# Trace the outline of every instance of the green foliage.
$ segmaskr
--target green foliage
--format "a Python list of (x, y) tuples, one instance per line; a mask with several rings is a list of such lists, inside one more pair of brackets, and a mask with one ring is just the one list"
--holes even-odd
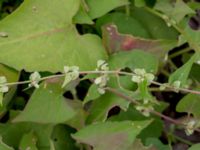
[(196, 144), (192, 146), (187, 150), (198, 150), (200, 148), (200, 144)]
[(198, 95), (193, 94), (189, 94), (187, 95), (181, 99), (181, 100), (176, 107), (176, 110), (179, 112), (187, 112), (193, 114), (195, 117), (200, 118), (200, 112), (199, 108), (200, 102), (200, 96)]
[[(190, 146), (189, 150), (199, 149), (198, 141), (193, 144), (193, 136), (198, 140), (199, 136), (195, 130), (199, 132), (200, 124), (200, 93), (199, 89), (200, 53), (199, 11), (200, 3), (192, 1), (175, 0), (62, 0), (18, 0), (1, 0), (0, 5), (0, 109), (0, 150), (12, 150), (16, 149), (25, 150), (111, 150), (167, 150), (174, 149), (177, 144), (183, 143)], [(179, 134), (179, 130), (184, 130), (186, 134), (191, 136), (185, 139), (185, 135)]]
[[(79, 0), (66, 0), (60, 1), (54, 0), (48, 5), (45, 4), (49, 1), (42, 1), (39, 0), (35, 1), (25, 1), (19, 8), (16, 12), (12, 14), (2, 21), (0, 23), (1, 32), (2, 31), (8, 34), (8, 37), (0, 38), (0, 47), (1, 51), (0, 60), (1, 62), (14, 68), (18, 70), (24, 69), (28, 71), (32, 71), (36, 70), (41, 71), (53, 71), (51, 72), (61, 71), (66, 64), (68, 66), (75, 65), (79, 66), (81, 70), (87, 70), (95, 68), (94, 64), (97, 60), (106, 58), (106, 55), (100, 41), (99, 37), (94, 35), (88, 34), (82, 36), (78, 34), (72, 21), (73, 16), (75, 15), (78, 10), (79, 6)], [(40, 62), (40, 64), (34, 63), (36, 62)], [(63, 5), (64, 2), (68, 5)], [(61, 11), (57, 11), (58, 8)], [(27, 14), (25, 15), (19, 15), (21, 14)]]
[(66, 121), (72, 118), (76, 113), (75, 109), (71, 106), (70, 102), (62, 96), (63, 92), (60, 84), (50, 84), (46, 83), (46, 84), (41, 85), (44, 86), (35, 91), (30, 99), (23, 112), (20, 113), (14, 120), (14, 122), (21, 122), (28, 121), (42, 123), (61, 123)]
[[(134, 140), (139, 132), (149, 124), (149, 121), (131, 122), (133, 121), (124, 121), (122, 122), (114, 122), (98, 123), (91, 125), (88, 126), (78, 132), (72, 136), (75, 139), (82, 143), (85, 143), (95, 147), (93, 148), (99, 150), (111, 149), (111, 148), (116, 150), (127, 149), (131, 144)], [(137, 129), (137, 130), (134, 129), (138, 128)], [(90, 132), (90, 134), (87, 133)], [(120, 136), (120, 141), (119, 139)]]

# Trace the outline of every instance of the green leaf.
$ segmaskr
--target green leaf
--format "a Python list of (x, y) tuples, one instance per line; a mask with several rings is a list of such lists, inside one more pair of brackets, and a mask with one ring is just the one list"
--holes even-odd
[(135, 6), (138, 7), (144, 7), (146, 5), (145, 0), (135, 0)]
[(33, 150), (38, 150), (38, 148), (36, 146), (37, 139), (35, 135), (34, 136), (33, 132), (31, 132), (29, 133), (24, 135), (21, 140), (20, 144), (19, 148), (20, 146), (20, 150), (28, 150), (26, 149)]
[(74, 17), (73, 20), (74, 23), (83, 24), (94, 24), (94, 23), (90, 17), (87, 13), (85, 9), (84, 11), (84, 6), (82, 5), (81, 4), (78, 12)]
[[(5, 76), (8, 82), (14, 82), (18, 81), (19, 76), (19, 72), (17, 72), (17, 71), (2, 64), (0, 64), (0, 76)], [(10, 102), (12, 99), (14, 95), (16, 90), (16, 86), (13, 86), (13, 87), (9, 89), (8, 93), (6, 93), (3, 99), (3, 95), (4, 94), (0, 93), (0, 98), (1, 104), (3, 104), (2, 108), (1, 106), (0, 109), (0, 115), (3, 115), (7, 110), (7, 106)]]
[(0, 149), (3, 150), (15, 150), (2, 142), (2, 138), (0, 141)]
[(61, 123), (66, 121), (72, 118), (76, 113), (76, 112), (72, 106), (71, 106), (69, 101), (63, 97), (63, 91), (61, 87), (61, 84), (45, 83), (40, 86), (40, 88), (35, 90), (24, 110), (12, 121), (17, 122), (24, 122), (24, 121), (28, 122), (28, 121), (40, 123)]
[(159, 139), (155, 138), (148, 138), (145, 143), (145, 145), (151, 146), (152, 145), (158, 149), (156, 150), (171, 150), (169, 146), (168, 145), (164, 145)]
[(96, 84), (92, 84), (90, 87), (88, 92), (87, 93), (85, 98), (84, 99), (83, 104), (85, 104), (90, 101), (95, 99), (101, 96), (101, 95), (98, 91), (98, 86)]
[(98, 123), (86, 126), (86, 127), (80, 130), (76, 133), (72, 135), (73, 138), (82, 143), (88, 144), (94, 147), (95, 150), (112, 150), (110, 149), (117, 150), (126, 150), (132, 143), (135, 139), (138, 134), (151, 122), (149, 121), (134, 121), (136, 122), (130, 121), (123, 121), (121, 122), (112, 122)]
[(146, 72), (156, 73), (158, 68), (158, 62), (159, 62), (157, 58), (153, 55), (147, 52), (144, 52), (140, 50), (133, 50), (135, 51), (125, 52), (120, 52), (116, 54), (111, 55), (111, 56), (108, 63), (109, 63), (109, 67), (114, 70), (127, 68), (127, 67), (133, 70), (137, 68), (142, 68), (146, 70)]
[(188, 150), (199, 150), (200, 148), (200, 144), (195, 144), (191, 146)]
[(3, 142), (10, 146), (11, 146), (17, 149), (19, 146), (21, 140), (24, 134), (26, 134), (32, 131), (34, 132), (37, 137), (38, 140), (37, 145), (40, 150), (49, 150), (50, 145), (49, 141), (52, 130), (52, 125), (44, 125), (32, 123), (7, 123), (3, 124), (0, 124), (0, 134), (2, 137), (3, 138)]
[(0, 76), (5, 76), (8, 82), (16, 82), (17, 81), (19, 77), (19, 73), (15, 70), (4, 65), (0, 64)]
[(194, 94), (188, 94), (180, 100), (176, 107), (176, 110), (179, 112), (185, 112), (193, 114), (194, 116), (199, 118), (200, 116), (200, 95)]
[[(138, 136), (143, 142), (148, 138), (152, 137), (159, 138), (161, 136), (163, 128), (163, 124), (162, 120), (158, 117), (154, 116), (152, 116), (154, 119), (151, 124), (142, 131)], [(110, 117), (109, 120), (114, 121), (121, 121), (128, 120), (137, 121), (146, 120), (146, 117), (136, 110), (134, 106), (132, 105), (130, 105), (128, 109), (125, 111), (122, 110), (118, 115)], [(163, 102), (161, 104), (156, 107), (155, 108), (156, 111), (161, 112), (167, 107), (167, 104)]]
[(84, 127), (85, 125), (85, 121), (88, 115), (86, 111), (84, 110), (83, 106), (82, 101), (78, 100), (73, 100), (71, 103), (73, 107), (76, 111), (76, 115), (67, 121), (66, 124), (78, 130)]
[(94, 19), (102, 16), (112, 10), (118, 7), (129, 4), (128, 0), (97, 0), (84, 0), (85, 2), (86, 3), (82, 5), (89, 8), (85, 8), (85, 10), (81, 8), (83, 10), (81, 10), (76, 14), (75, 19), (74, 17), (76, 23), (92, 23), (88, 20), (88, 16), (92, 19)]
[(87, 123), (103, 121), (105, 121), (107, 117), (109, 110), (116, 106), (118, 106), (124, 110), (126, 110), (128, 107), (130, 102), (127, 101), (120, 97), (113, 94), (114, 93), (106, 92), (107, 93), (103, 95), (94, 101), (90, 110), (90, 114), (87, 119)]
[(96, 23), (96, 27), (98, 32), (100, 33), (101, 31), (101, 29), (104, 25), (112, 23), (116, 25), (117, 26), (120, 33), (125, 34), (130, 34), (134, 36), (139, 37), (150, 38), (151, 36), (147, 30), (143, 27), (143, 24), (138, 21), (138, 20), (131, 16), (128, 16), (124, 13), (116, 12), (112, 12), (114, 13), (107, 14), (104, 16), (98, 19)]
[[(172, 27), (168, 27), (164, 21), (162, 19), (146, 10), (147, 9), (141, 8), (137, 8), (135, 6), (131, 12), (131, 16), (140, 22), (143, 26), (149, 33), (151, 37), (151, 39), (157, 39), (173, 40), (177, 41), (179, 33)], [(146, 1), (147, 2), (150, 0)], [(174, 46), (176, 46), (175, 44)]]
[(72, 22), (72, 18), (77, 12), (79, 8), (80, 4), (79, 0), (52, 0), (50, 4), (48, 0), (31, 0), (25, 1), (23, 3), (16, 11), (0, 22), (0, 27), (1, 31), (7, 33), (9, 37), (0, 38), (0, 63), (2, 63), (12, 67), (18, 70), (24, 69), (28, 71), (49, 71), (53, 72), (62, 71), (64, 66), (73, 66), (71, 65), (79, 66), (81, 70), (91, 70), (95, 68), (97, 60), (102, 59), (106, 59), (106, 54), (102, 45), (100, 38), (95, 35), (89, 34), (83, 35), (79, 35), (75, 27)]
[(0, 133), (3, 139), (3, 143), (4, 142), (8, 145), (13, 147), (18, 148), (20, 141), (24, 133), (29, 132), (29, 127), (27, 125), (23, 124), (10, 124), (6, 123), (8, 124), (0, 124)]
[(53, 130), (51, 138), (53, 139), (54, 146), (56, 150), (78, 150), (75, 146), (75, 141), (71, 138), (70, 134), (71, 134), (75, 132), (75, 130), (65, 125), (56, 125)]
[(103, 41), (106, 48), (109, 54), (115, 53), (121, 51), (131, 51), (137, 49), (152, 53), (153, 54), (159, 58), (161, 58), (163, 59), (168, 50), (172, 48), (176, 45), (176, 41), (174, 40), (154, 40), (146, 39), (138, 37), (133, 36), (129, 34), (122, 34), (118, 32), (118, 29), (116, 25), (112, 24), (107, 24), (102, 28), (103, 32)]
[(181, 83), (180, 87), (181, 86), (182, 87), (186, 85), (187, 84), (187, 80), (191, 69), (193, 64), (197, 59), (198, 57), (198, 53), (197, 53), (193, 55), (184, 65), (179, 68), (173, 73), (170, 75), (169, 79), (169, 83), (172, 84), (177, 81), (180, 81)]
[(130, 149), (127, 150), (158, 150), (155, 148), (156, 147), (152, 145), (147, 147), (143, 145), (143, 144), (140, 139), (136, 139), (130, 148)]
[(165, 14), (170, 18), (174, 20), (178, 23), (183, 19), (186, 15), (195, 13), (195, 11), (190, 8), (186, 3), (181, 0), (176, 1), (175, 4), (171, 4), (173, 3), (169, 0), (159, 0), (156, 4), (154, 8), (164, 13)]

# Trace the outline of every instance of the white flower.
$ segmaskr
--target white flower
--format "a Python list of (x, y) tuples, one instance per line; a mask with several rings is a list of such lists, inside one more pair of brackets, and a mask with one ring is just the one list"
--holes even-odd
[(70, 82), (78, 78), (79, 76), (79, 67), (75, 66), (70, 67), (68, 66), (64, 66), (64, 71), (65, 77), (64, 81), (62, 85), (62, 89), (64, 87)]
[[(98, 77), (94, 80), (94, 82), (98, 87), (98, 89), (97, 89), (100, 94), (104, 94), (105, 92), (105, 88), (104, 90), (105, 86), (106, 88), (107, 82), (109, 79), (108, 74), (104, 73), (102, 73), (102, 75)], [(96, 71), (108, 71), (109, 69), (108, 65), (105, 60), (99, 60), (97, 63), (97, 67)]]
[(144, 116), (149, 117), (150, 116), (150, 112), (155, 109), (150, 105), (144, 106), (146, 105), (138, 105), (134, 107), (136, 108), (136, 110), (140, 111)]
[(146, 72), (144, 69), (137, 68), (135, 69), (134, 70), (135, 74), (139, 75), (144, 76)]
[(104, 60), (98, 60), (97, 63), (97, 67), (99, 68), (104, 64), (107, 62)]
[(9, 89), (7, 85), (5, 85), (7, 82), (7, 80), (5, 76), (0, 76), (0, 91), (1, 93), (5, 93), (8, 92)]
[(137, 83), (141, 83), (144, 79), (141, 77), (137, 75), (133, 75), (131, 79), (133, 82)]
[(102, 76), (101, 76), (97, 78), (96, 78), (94, 82), (96, 85), (100, 84), (102, 81)]
[(155, 77), (152, 73), (145, 73), (147, 72), (143, 69), (138, 68), (134, 69), (135, 76), (134, 74), (132, 77), (132, 81), (137, 83), (141, 83), (142, 82), (145, 80), (147, 80), (149, 83), (153, 81)]
[(181, 81), (177, 80), (178, 81), (174, 81), (172, 85), (173, 85), (174, 88), (180, 88), (181, 84)]
[(108, 65), (105, 60), (98, 60), (97, 65), (97, 70), (108, 71), (109, 69)]
[(145, 76), (148, 82), (152, 82), (154, 80), (155, 76), (154, 75), (150, 73), (146, 73)]
[(190, 121), (186, 123), (185, 130), (185, 131), (188, 136), (192, 134), (193, 134), (193, 133), (195, 129), (196, 123), (197, 123), (196, 120), (190, 120)]
[(105, 89), (103, 88), (99, 88), (97, 89), (99, 93), (103, 95), (104, 93), (105, 95)]
[(39, 84), (38, 84), (41, 78), (41, 74), (40, 76), (39, 72), (35, 72), (31, 74), (29, 78), (31, 82), (29, 85), (29, 87), (33, 87), (32, 86), (36, 88), (39, 88)]
[(109, 79), (108, 75), (107, 74), (103, 74), (103, 75), (95, 79), (94, 83), (98, 86), (98, 91), (100, 94), (104, 94), (105, 93), (105, 89), (104, 89), (107, 84), (107, 82)]

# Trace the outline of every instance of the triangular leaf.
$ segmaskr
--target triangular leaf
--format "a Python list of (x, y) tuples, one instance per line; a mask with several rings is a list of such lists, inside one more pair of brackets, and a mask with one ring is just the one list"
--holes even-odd
[(187, 80), (191, 69), (193, 64), (197, 59), (198, 57), (198, 53), (195, 54), (182, 66), (175, 71), (175, 72), (171, 74), (169, 79), (169, 83), (172, 84), (177, 81), (180, 81), (181, 85), (179, 86), (185, 86), (187, 84)]
[(185, 112), (192, 113), (194, 116), (199, 118), (200, 116), (200, 95), (194, 94), (189, 94), (187, 95), (180, 100), (176, 107), (176, 110), (179, 112)]
[(96, 0), (82, 0), (83, 4), (82, 9), (81, 7), (79, 11), (74, 18), (75, 22), (78, 23), (87, 23), (91, 24), (92, 23), (89, 19), (88, 16), (92, 19), (94, 19), (102, 16), (107, 13), (113, 9), (121, 6), (126, 5), (129, 3), (128, 0)]
[(59, 123), (64, 122), (72, 118), (76, 113), (76, 112), (73, 108), (68, 101), (68, 100), (63, 97), (63, 91), (60, 84), (51, 84), (46, 83), (46, 85), (41, 85), (39, 89), (36, 89), (25, 108), (14, 120), (14, 122), (21, 122), (28, 121), (40, 123)]
[(72, 136), (73, 138), (82, 143), (85, 143), (90, 145), (94, 147), (94, 150), (112, 150), (110, 149), (117, 150), (126, 150), (132, 143), (135, 139), (138, 134), (151, 122), (149, 121), (138, 121), (132, 122), (134, 121), (123, 121), (121, 122), (112, 122), (98, 123), (90, 125), (89, 125), (76, 133)]
[(72, 19), (78, 10), (80, 4), (79, 0), (52, 0), (50, 4), (48, 0), (30, 0), (28, 1), (24, 1), (23, 3), (16, 11), (0, 22), (0, 27), (1, 31), (7, 33), (8, 37), (3, 38), (2, 36), (0, 39), (0, 53), (1, 51), (0, 59), (0, 63), (2, 63), (12, 67), (18, 70), (24, 69), (28, 71), (48, 71), (55, 72), (63, 70), (63, 66), (70, 66), (74, 65), (79, 66), (81, 70), (86, 70), (95, 69), (97, 60), (101, 59), (105, 59), (106, 54), (100, 40), (97, 36), (89, 34), (80, 36), (77, 32), (75, 27), (72, 23)]

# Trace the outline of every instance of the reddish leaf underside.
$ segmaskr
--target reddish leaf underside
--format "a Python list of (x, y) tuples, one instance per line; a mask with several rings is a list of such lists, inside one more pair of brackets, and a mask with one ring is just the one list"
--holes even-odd
[(160, 58), (164, 57), (165, 54), (172, 48), (176, 45), (176, 41), (172, 40), (162, 40), (164, 39), (156, 40), (146, 39), (138, 37), (135, 37), (131, 35), (127, 34), (123, 34), (119, 33), (116, 25), (112, 24), (108, 24), (102, 27), (103, 38), (103, 42), (105, 47), (109, 54), (111, 54), (120, 51), (128, 51), (136, 49), (140, 49), (154, 54)]

